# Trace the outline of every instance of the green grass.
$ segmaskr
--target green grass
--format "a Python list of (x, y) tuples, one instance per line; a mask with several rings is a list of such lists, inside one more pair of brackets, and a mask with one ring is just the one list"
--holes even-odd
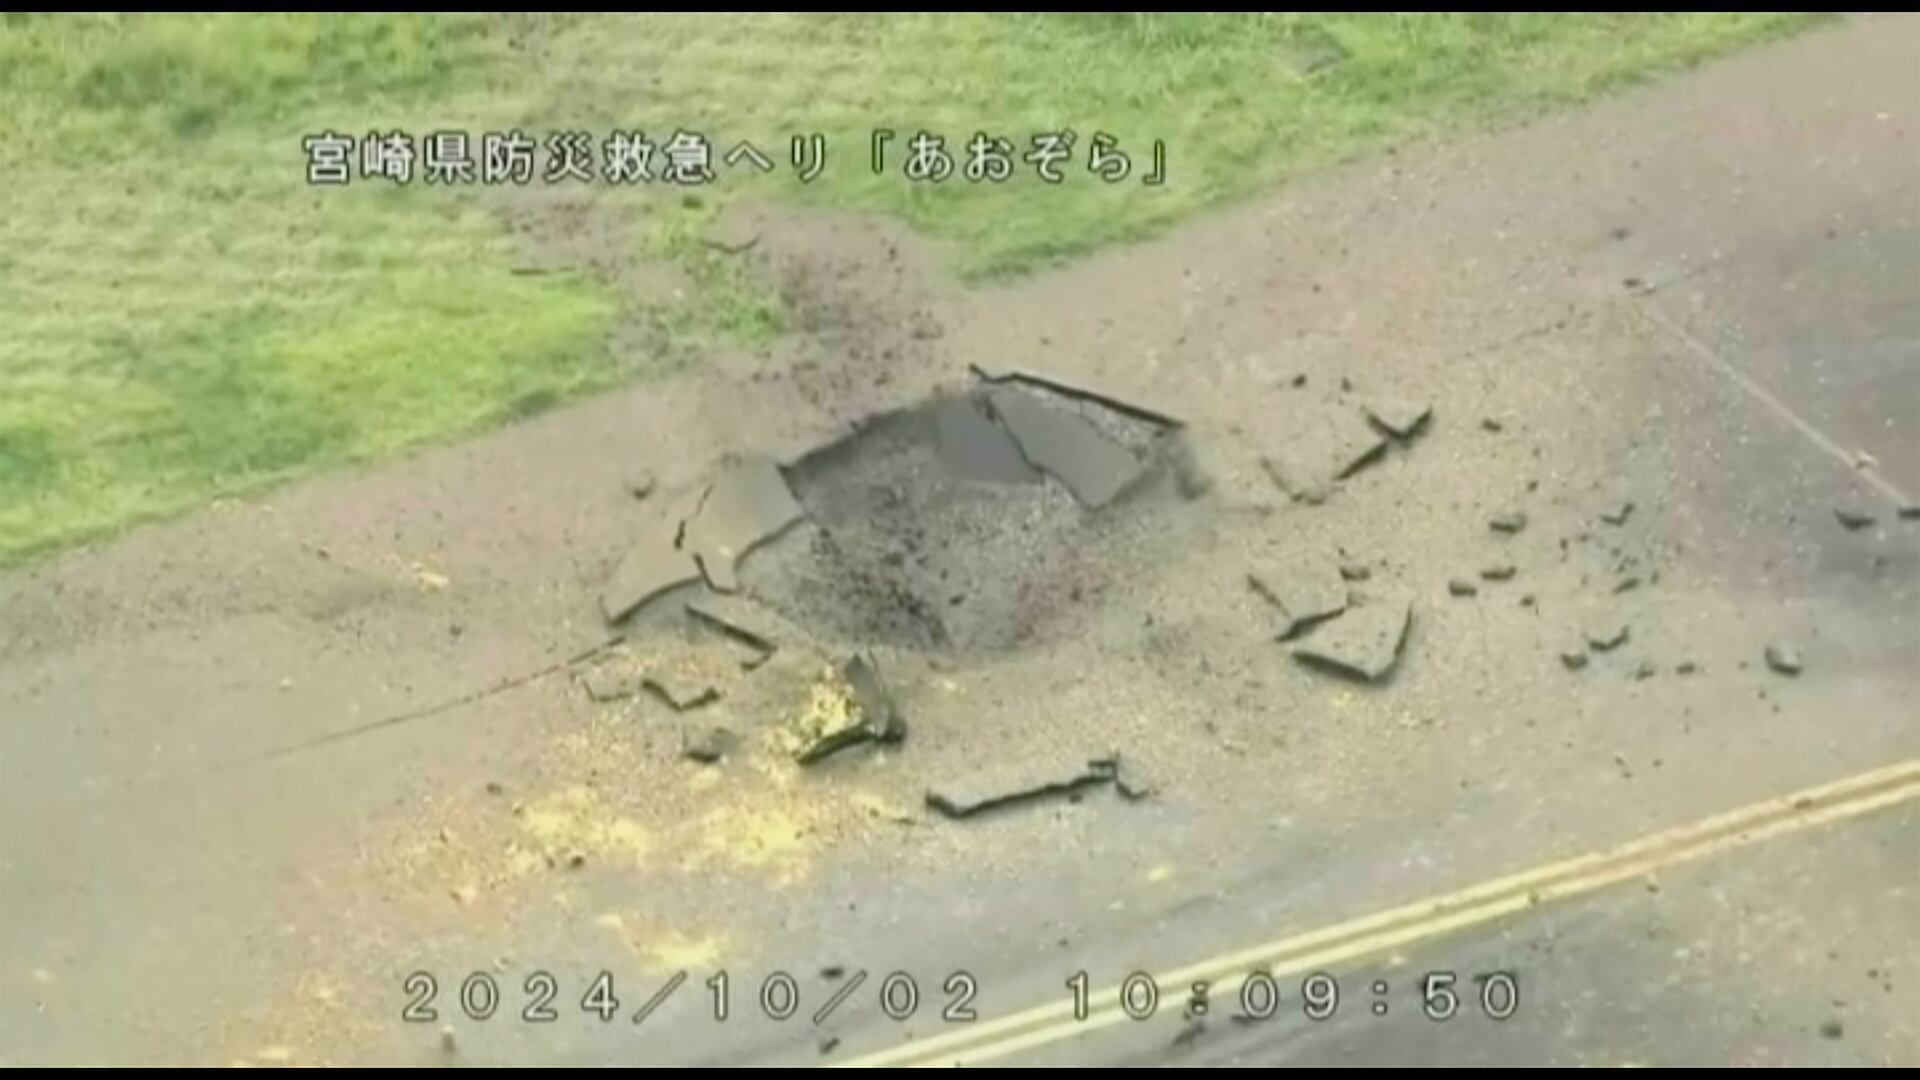
[[(32, 15), (0, 14), (0, 173), (8, 187), (0, 227), (0, 563), (324, 467), (379, 458), (526, 414), (584, 392), (665, 370), (723, 345), (760, 344), (783, 332), (787, 317), (768, 285), (699, 243), (700, 230), (727, 200), (744, 196), (896, 214), (942, 242), (964, 275), (1004, 276), (1136, 236), (1300, 174), (1399, 141), (1507, 121), (1804, 25), (1804, 14), (1400, 14), (600, 15)], [(750, 137), (782, 163), (791, 132), (827, 133), (830, 170), (816, 185), (731, 174), (692, 201), (659, 189), (588, 189), (596, 218), (676, 288), (645, 288), (584, 273), (514, 274), (529, 254), (503, 225), (513, 207), (501, 192), (373, 185), (314, 191), (303, 184), (300, 135), (326, 128), (358, 132), (372, 126), (414, 131), (641, 127), (661, 142), (677, 125), (709, 132), (721, 146)], [(877, 126), (942, 133), (955, 151), (978, 128), (1022, 142), (1033, 131), (1070, 126), (1083, 138), (1067, 184), (1043, 186), (1021, 165), (1008, 185), (915, 185), (867, 170), (867, 132)], [(1084, 173), (1085, 138), (1106, 130), (1142, 160), (1152, 139), (1166, 141), (1170, 183), (1102, 185)], [(609, 349), (609, 331), (620, 322), (641, 328), (644, 349)]]

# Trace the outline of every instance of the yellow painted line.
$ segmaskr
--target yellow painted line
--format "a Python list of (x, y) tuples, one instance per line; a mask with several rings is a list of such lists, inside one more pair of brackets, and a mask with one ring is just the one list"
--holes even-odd
[[(1234, 994), (1252, 971), (1263, 970), (1277, 977), (1352, 962), (1518, 913), (1547, 902), (1567, 899), (1731, 849), (1920, 799), (1920, 758), (1790, 794), (1649, 835), (1607, 850), (1575, 857), (1317, 930), (1231, 952), (1153, 976), (1157, 986), (1183, 986), (1202, 979), (1213, 983), (1215, 995)], [(1087, 1018), (1077, 1021), (1064, 986), (1059, 1000), (978, 1025), (839, 1063), (832, 1067), (947, 1066), (978, 1063), (1094, 1031), (1126, 1020), (1117, 984), (1090, 996)]]

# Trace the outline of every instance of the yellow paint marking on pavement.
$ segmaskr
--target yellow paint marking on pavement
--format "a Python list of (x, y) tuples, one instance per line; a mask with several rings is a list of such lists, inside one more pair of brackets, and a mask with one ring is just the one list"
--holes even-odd
[[(1604, 851), (1582, 855), (1336, 925), (1239, 950), (1153, 976), (1157, 986), (1183, 986), (1200, 979), (1212, 982), (1216, 996), (1236, 993), (1251, 971), (1279, 976), (1347, 963), (1515, 914), (1545, 903), (1580, 895), (1738, 847), (1920, 799), (1920, 760), (1911, 760), (1658, 832)], [(969, 1028), (839, 1063), (833, 1067), (936, 1066), (975, 1064), (1107, 1027), (1126, 1019), (1117, 984), (1091, 996), (1085, 1019), (1074, 1018), (1073, 1004), (1063, 989), (1060, 1000)]]

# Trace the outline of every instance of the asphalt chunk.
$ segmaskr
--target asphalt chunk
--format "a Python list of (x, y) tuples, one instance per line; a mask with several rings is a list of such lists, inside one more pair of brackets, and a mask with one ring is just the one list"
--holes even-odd
[(1642, 579), (1635, 575), (1627, 575), (1618, 580), (1614, 586), (1612, 591), (1616, 594), (1627, 592), (1638, 588), (1642, 583)]
[(1488, 525), (1494, 531), (1509, 535), (1517, 534), (1525, 529), (1528, 523), (1527, 515), (1523, 511), (1511, 510), (1498, 513), (1489, 518)]
[(1872, 514), (1852, 508), (1843, 507), (1834, 509), (1835, 516), (1840, 525), (1848, 531), (1856, 531), (1873, 525), (1876, 519)]
[(625, 484), (628, 494), (637, 500), (644, 500), (651, 496), (657, 485), (657, 478), (651, 470), (639, 469), (628, 474)]
[(716, 479), (698, 511), (686, 522), (680, 548), (693, 558), (712, 589), (729, 594), (738, 589), (737, 565), (753, 548), (774, 538), (805, 517), (775, 462), (762, 457), (751, 457), (731, 466)]
[(1284, 641), (1298, 636), (1316, 624), (1339, 615), (1349, 607), (1349, 596), (1342, 577), (1332, 564), (1311, 558), (1269, 562), (1249, 572), (1247, 578), (1250, 587), (1277, 609), (1276, 638)]
[(1571, 650), (1560, 653), (1560, 658), (1564, 666), (1571, 671), (1577, 671), (1586, 667), (1590, 659), (1584, 650)]
[(1483, 579), (1494, 582), (1505, 582), (1511, 580), (1516, 576), (1517, 570), (1513, 564), (1507, 563), (1501, 563), (1484, 568), (1480, 571), (1480, 575)]
[(1798, 676), (1803, 669), (1803, 660), (1797, 649), (1788, 644), (1776, 642), (1765, 646), (1764, 658), (1768, 667), (1777, 673), (1791, 677)]
[(1504, 429), (1504, 424), (1498, 419), (1491, 417), (1486, 417), (1481, 420), (1481, 427), (1486, 431), (1490, 433), (1501, 433)]
[(721, 762), (737, 743), (737, 737), (726, 727), (714, 726), (683, 737), (682, 756), (705, 765)]
[(1681, 661), (1675, 668), (1675, 674), (1683, 676), (1689, 676), (1695, 674), (1698, 670), (1698, 666), (1695, 661)]
[(1613, 526), (1623, 526), (1630, 517), (1635, 508), (1635, 504), (1630, 501), (1624, 501), (1613, 509), (1602, 512), (1599, 516), (1603, 523)]
[(1146, 466), (1125, 447), (1109, 438), (1082, 417), (1048, 406), (1026, 392), (1004, 388), (991, 391), (989, 401), (994, 414), (1009, 433), (1027, 463), (1059, 480), (1082, 505), (1096, 510), (1112, 502), (1143, 476)]
[(1588, 645), (1595, 651), (1606, 652), (1626, 643), (1630, 636), (1630, 627), (1623, 623), (1616, 626), (1610, 626), (1589, 629), (1585, 634)]
[(1410, 439), (1427, 423), (1433, 413), (1430, 403), (1390, 397), (1365, 397), (1356, 401), (1369, 420), (1388, 434), (1402, 440)]
[(1448, 591), (1453, 596), (1463, 598), (1477, 596), (1478, 589), (1471, 581), (1461, 578), (1453, 578), (1448, 583)]
[(1339, 568), (1339, 572), (1342, 578), (1349, 582), (1365, 582), (1371, 577), (1371, 568), (1364, 563), (1350, 562), (1342, 564)]
[(927, 805), (949, 818), (962, 819), (990, 809), (1054, 797), (1066, 797), (1088, 787), (1113, 780), (1114, 772), (1098, 754), (1063, 757), (1036, 756), (997, 765), (935, 783), (926, 792)]
[(973, 397), (953, 397), (941, 401), (935, 408), (934, 418), (936, 450), (943, 467), (954, 476), (967, 480), (1004, 485), (1038, 483), (1043, 477), (1029, 464), (1011, 433), (989, 416), (982, 402)]
[(1654, 677), (1658, 672), (1657, 666), (1651, 660), (1644, 660), (1639, 663), (1634, 672), (1633, 677), (1636, 681), (1642, 681)]
[(810, 765), (853, 745), (872, 742), (897, 742), (905, 737), (906, 726), (871, 657), (860, 655), (826, 669), (810, 686), (807, 701), (775, 734), (775, 741), (799, 764)]
[(1379, 682), (1391, 672), (1399, 660), (1411, 618), (1411, 602), (1402, 596), (1377, 600), (1351, 608), (1340, 618), (1318, 629), (1306, 640), (1292, 648), (1294, 658), (1305, 665), (1365, 682)]

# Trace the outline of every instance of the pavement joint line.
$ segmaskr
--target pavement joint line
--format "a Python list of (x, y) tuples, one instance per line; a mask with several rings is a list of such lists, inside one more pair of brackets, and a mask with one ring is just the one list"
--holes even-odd
[[(1159, 986), (1181, 986), (1204, 977), (1218, 994), (1232, 994), (1253, 970), (1285, 975), (1351, 962), (1529, 910), (1549, 902), (1568, 899), (1732, 849), (1920, 799), (1920, 759), (1911, 759), (1643, 836), (1609, 849), (1583, 854), (1337, 924), (1227, 953), (1153, 976)], [(1125, 1020), (1117, 984), (1091, 996), (1085, 1020), (1074, 1020), (1069, 999), (1035, 1006), (988, 1023), (836, 1063), (832, 1068), (976, 1064), (1107, 1027)]]
[(1879, 493), (1900, 507), (1911, 506), (1913, 500), (1871, 466), (1861, 467), (1851, 453), (1758, 382), (1737, 368), (1701, 339), (1651, 304), (1637, 304), (1637, 308), (1648, 321), (1679, 339), (1691, 352), (1738, 386), (1751, 397), (1799, 432), (1820, 449), (1860, 476)]

